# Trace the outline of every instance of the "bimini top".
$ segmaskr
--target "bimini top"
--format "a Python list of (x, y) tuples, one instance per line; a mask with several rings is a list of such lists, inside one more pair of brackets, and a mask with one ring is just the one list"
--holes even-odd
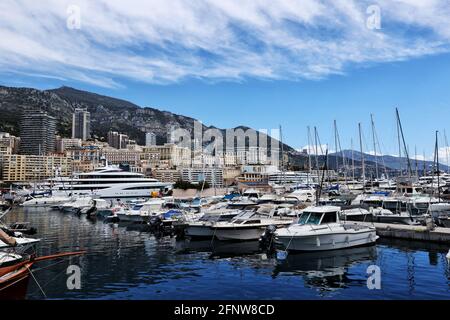
[(341, 209), (340, 207), (332, 206), (318, 206), (314, 207), (310, 207), (303, 210), (303, 212), (318, 213), (328, 213), (332, 212), (333, 213), (341, 211)]

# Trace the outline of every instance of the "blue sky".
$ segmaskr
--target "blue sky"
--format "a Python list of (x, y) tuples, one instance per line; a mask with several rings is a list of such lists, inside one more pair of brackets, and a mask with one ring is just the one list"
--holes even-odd
[[(253, 0), (244, 3), (232, 0), (222, 3), (205, 0), (194, 3), (150, 1), (144, 4), (139, 1), (84, 1), (46, 0), (36, 4), (25, 1), (3, 0), (0, 6), (0, 83), (4, 85), (33, 87), (44, 89), (65, 85), (129, 100), (141, 106), (150, 106), (197, 118), (207, 124), (224, 128), (245, 125), (258, 129), (270, 129), (282, 124), (286, 143), (300, 149), (307, 144), (306, 126), (318, 127), (322, 142), (333, 144), (332, 120), (337, 119), (343, 146), (349, 147), (351, 138), (357, 139), (357, 123), (363, 123), (366, 150), (373, 150), (370, 129), (370, 113), (374, 114), (383, 150), (387, 154), (397, 153), (394, 107), (400, 108), (406, 136), (412, 153), (416, 144), (420, 155), (425, 151), (430, 158), (433, 148), (435, 130), (450, 131), (450, 9), (446, 2), (435, 0), (427, 2), (411, 0), (375, 1), (380, 12), (381, 29), (370, 29), (367, 24), (374, 12), (370, 8), (374, 1), (337, 1), (332, 4), (322, 1), (274, 1), (269, 5), (263, 1)], [(69, 28), (69, 24), (79, 21), (79, 28)]]

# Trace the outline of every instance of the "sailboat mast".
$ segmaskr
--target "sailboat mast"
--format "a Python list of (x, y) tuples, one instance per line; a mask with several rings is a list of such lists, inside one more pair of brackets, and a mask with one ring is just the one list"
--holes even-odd
[(400, 128), (398, 118), (398, 114), (397, 117), (397, 128), (398, 144), (399, 152), (400, 176), (404, 175), (403, 174), (403, 165), (402, 156), (401, 139)]
[(353, 139), (351, 139), (351, 149), (352, 165), (352, 180), (354, 183), (355, 179), (355, 165), (354, 150), (354, 146)]
[(283, 139), (282, 126), (280, 125), (279, 127), (281, 143), (281, 162), (282, 178), (282, 182), (284, 185), (284, 174), (285, 170), (284, 153), (284, 146)]
[(335, 149), (336, 167), (336, 172), (339, 179), (339, 159), (337, 155), (338, 153), (338, 141), (337, 126), (337, 122), (338, 121), (334, 120), (334, 126), (335, 144)]
[(439, 131), (436, 131), (436, 141), (435, 150), (436, 164), (438, 183), (438, 197), (440, 203), (441, 201), (440, 182), (440, 172), (439, 153), (439, 144), (438, 137)]
[(371, 115), (372, 133), (374, 149), (375, 162), (376, 170), (376, 178), (378, 181), (379, 177), (379, 169), (378, 165), (377, 148), (376, 143), (375, 128), (375, 124), (373, 114), (371, 114)]
[(319, 166), (318, 153), (318, 138), (317, 127), (314, 127), (315, 141), (315, 155), (316, 169), (319, 170)]
[(419, 177), (418, 169), (418, 165), (417, 152), (417, 144), (415, 147), (415, 164), (416, 176)]
[(446, 133), (446, 130), (444, 130), (444, 135), (446, 151), (446, 161), (447, 169), (447, 173), (450, 173), (450, 169), (449, 164), (450, 164), (449, 160), (450, 160), (449, 148), (448, 141)]
[(363, 151), (362, 133), (362, 130), (361, 123), (359, 123), (359, 129), (360, 145), (360, 149), (362, 162), (362, 166), (363, 184), (363, 185), (365, 189), (366, 180), (365, 163), (365, 159)]
[(399, 112), (397, 107), (396, 110), (396, 111), (399, 129), (401, 134), (402, 142), (403, 140), (403, 145), (405, 150), (405, 154), (407, 159), (408, 171), (409, 177), (411, 180), (412, 174), (412, 168), (408, 150), (407, 147), (404, 135), (402, 124), (401, 122)]
[(307, 128), (308, 144), (307, 150), (308, 154), (308, 160), (309, 174), (311, 177), (312, 171), (312, 166), (311, 149), (311, 133), (309, 125)]

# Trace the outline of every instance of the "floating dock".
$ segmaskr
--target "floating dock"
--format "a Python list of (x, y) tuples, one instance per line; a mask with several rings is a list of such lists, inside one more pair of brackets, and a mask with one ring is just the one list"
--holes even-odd
[(437, 227), (431, 230), (425, 226), (405, 225), (395, 224), (373, 223), (365, 223), (359, 222), (356, 224), (360, 224), (369, 226), (373, 226), (376, 228), (378, 236), (382, 238), (390, 238), (411, 240), (432, 242), (441, 243), (450, 243), (450, 228), (443, 228)]

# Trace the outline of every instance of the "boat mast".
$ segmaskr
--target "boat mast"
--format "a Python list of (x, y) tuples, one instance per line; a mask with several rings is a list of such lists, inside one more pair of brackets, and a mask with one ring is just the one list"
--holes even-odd
[(400, 176), (404, 175), (403, 174), (403, 166), (402, 153), (401, 142), (400, 129), (399, 125), (398, 116), (397, 117), (397, 131), (399, 156), (399, 161), (400, 167), (399, 165), (400, 171)]
[(411, 163), (408, 150), (407, 148), (403, 130), (402, 124), (401, 122), (399, 112), (397, 107), (396, 109), (397, 118), (398, 122), (399, 132), (400, 132), (404, 147), (407, 160), (408, 170), (409, 177), (411, 180), (412, 174), (412, 170)]
[(415, 164), (416, 176), (419, 177), (418, 169), (418, 165), (417, 152), (417, 145), (415, 145)]
[(363, 151), (362, 134), (362, 130), (361, 123), (358, 124), (359, 128), (360, 146), (361, 157), (362, 161), (362, 167), (363, 185), (363, 190), (365, 189), (366, 181), (365, 163), (365, 159)]
[(285, 170), (284, 155), (284, 147), (283, 138), (282, 127), (283, 126), (279, 125), (280, 134), (281, 144), (281, 165), (282, 173), (281, 177), (282, 181), (281, 181), (283, 185), (284, 183), (284, 174)]
[(339, 131), (337, 127), (337, 122), (336, 124), (336, 128), (337, 144), (341, 154), (343, 166), (344, 178), (345, 184), (347, 184), (348, 180), (348, 174), (347, 169), (348, 171), (347, 165), (346, 156), (342, 148), (340, 136)]
[(450, 173), (450, 169), (449, 164), (450, 164), (449, 159), (450, 161), (449, 146), (448, 141), (446, 133), (446, 131), (444, 128), (444, 135), (446, 150), (446, 161), (447, 169), (447, 173)]
[(320, 170), (319, 166), (318, 153), (318, 138), (317, 127), (314, 127), (315, 141), (315, 155), (316, 169), (319, 170)]
[(308, 179), (308, 183), (309, 185), (310, 181), (312, 174), (312, 166), (311, 149), (311, 133), (309, 125), (307, 128), (308, 148), (308, 162), (309, 172)]
[(339, 181), (339, 160), (337, 155), (338, 153), (338, 144), (337, 127), (337, 122), (338, 121), (334, 120), (334, 127), (335, 145), (335, 149), (336, 167), (336, 171), (338, 179)]
[(352, 181), (355, 182), (355, 165), (354, 150), (354, 146), (353, 139), (351, 139), (351, 152), (352, 156), (351, 154), (352, 160)]
[(378, 163), (377, 150), (376, 141), (375, 130), (375, 126), (373, 114), (371, 114), (372, 135), (373, 137), (374, 152), (376, 169), (376, 180), (380, 179), (379, 178), (379, 170)]
[(438, 183), (438, 197), (440, 203), (441, 201), (440, 182), (440, 172), (439, 153), (439, 146), (438, 137), (439, 131), (436, 131), (436, 136), (435, 153), (435, 157), (437, 173)]

